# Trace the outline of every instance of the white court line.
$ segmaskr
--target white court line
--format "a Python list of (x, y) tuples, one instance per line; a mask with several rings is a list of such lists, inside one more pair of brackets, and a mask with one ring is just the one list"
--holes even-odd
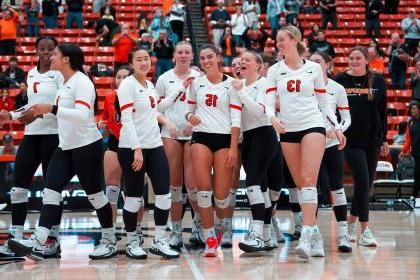
[(200, 271), (195, 262), (189, 253), (185, 248), (186, 247), (182, 247), (181, 250), (181, 251), (187, 262), (196, 280), (205, 280), (204, 276), (203, 275)]

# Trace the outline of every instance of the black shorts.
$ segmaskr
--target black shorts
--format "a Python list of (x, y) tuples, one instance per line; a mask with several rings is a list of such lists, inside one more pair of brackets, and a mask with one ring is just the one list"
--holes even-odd
[(117, 153), (118, 149), (119, 141), (114, 134), (109, 134), (107, 146), (107, 150)]
[(213, 153), (221, 149), (230, 148), (231, 135), (229, 134), (206, 133), (202, 132), (193, 132), (191, 142), (193, 144), (201, 144), (207, 146)]
[(315, 128), (310, 128), (305, 130), (293, 132), (287, 132), (283, 134), (280, 135), (280, 142), (295, 143), (301, 143), (301, 142), (305, 135), (312, 133), (319, 133), (325, 136), (326, 136), (326, 131), (324, 127), (313, 127)]

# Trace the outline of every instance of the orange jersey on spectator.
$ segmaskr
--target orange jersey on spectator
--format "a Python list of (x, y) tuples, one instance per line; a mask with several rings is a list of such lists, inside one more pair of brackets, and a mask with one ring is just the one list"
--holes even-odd
[(10, 97), (6, 97), (4, 98), (0, 98), (0, 110), (5, 110), (9, 111), (9, 112), (14, 110), (14, 99)]
[[(132, 41), (131, 39), (126, 36), (121, 37), (118, 42), (115, 46), (115, 50), (114, 61), (117, 62), (127, 63), (128, 61), (128, 56), (131, 51), (137, 44)], [(117, 38), (122, 35), (119, 33), (115, 35), (114, 35), (113, 39)], [(132, 33), (129, 35), (137, 39), (137, 35), (136, 35)]]
[(102, 115), (102, 120), (107, 122), (107, 125), (110, 131), (114, 134), (117, 139), (119, 139), (120, 133), (120, 132), (122, 125), (120, 120), (120, 116), (117, 116), (117, 113), (115, 107), (115, 101), (117, 94), (114, 92), (106, 96), (104, 103), (104, 107)]
[(370, 69), (371, 69), (376, 72), (383, 73), (384, 71), (384, 59), (379, 57), (376, 58), (370, 61), (369, 65)]
[(12, 16), (10, 19), (6, 20), (1, 18), (0, 21), (0, 40), (9, 40), (16, 39), (17, 37), (18, 12), (12, 12)]

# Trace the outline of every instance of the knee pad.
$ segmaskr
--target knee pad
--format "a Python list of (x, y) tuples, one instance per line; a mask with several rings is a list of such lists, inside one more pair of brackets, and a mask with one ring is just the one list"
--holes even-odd
[(333, 202), (333, 206), (336, 206), (347, 205), (347, 202), (344, 188), (341, 188), (341, 189), (333, 191), (332, 190)]
[(247, 187), (247, 195), (250, 205), (260, 204), (264, 204), (265, 203), (263, 195), (260, 186), (254, 185), (255, 186), (251, 186)]
[(43, 191), (43, 204), (46, 205), (55, 205), (59, 206), (62, 200), (62, 196), (59, 192), (46, 188)]
[(17, 187), (13, 187), (10, 192), (11, 203), (14, 204), (23, 203), (27, 203), (28, 201), (28, 193), (29, 193), (28, 189), (21, 188)]
[(280, 193), (280, 191), (275, 191), (270, 189), (269, 192), (269, 197), (271, 201), (273, 201), (277, 202), (280, 196), (281, 191)]
[(188, 197), (190, 201), (197, 202), (197, 190), (195, 189), (193, 190), (188, 190)]
[(103, 191), (96, 193), (97, 194), (88, 195), (88, 198), (93, 207), (97, 210), (102, 208), (103, 207), (109, 202), (107, 198), (104, 193)]
[(220, 209), (225, 209), (229, 207), (229, 196), (228, 196), (224, 199), (218, 200), (220, 199), (215, 198), (215, 205)]
[(212, 206), (212, 191), (198, 191), (197, 193), (197, 197), (198, 207), (203, 208), (207, 208)]
[(229, 207), (235, 207), (236, 205), (236, 190), (231, 188), (229, 192)]
[(297, 188), (292, 188), (288, 189), (289, 191), (289, 203), (299, 203), (298, 190)]
[(156, 207), (162, 210), (169, 210), (171, 206), (171, 195), (169, 192), (168, 194), (160, 195), (156, 195), (155, 198), (155, 207)]
[(126, 197), (124, 205), (124, 210), (125, 210), (132, 213), (137, 213), (139, 210), (142, 204), (142, 200), (144, 205), (144, 202), (143, 197)]
[(182, 193), (182, 204), (187, 204), (187, 201), (188, 197), (187, 193)]
[(179, 203), (183, 201), (182, 196), (182, 187), (170, 186), (170, 190), (171, 198), (173, 203)]
[(118, 201), (120, 191), (120, 187), (115, 186), (111, 185), (106, 187), (106, 196), (111, 204), (116, 205)]
[(266, 191), (262, 193), (264, 200), (265, 207), (266, 209), (271, 207), (271, 202), (270, 197), (268, 191)]
[(299, 194), (300, 193), (299, 203), (302, 204), (318, 204), (318, 200), (317, 189), (316, 187), (304, 187), (300, 190)]

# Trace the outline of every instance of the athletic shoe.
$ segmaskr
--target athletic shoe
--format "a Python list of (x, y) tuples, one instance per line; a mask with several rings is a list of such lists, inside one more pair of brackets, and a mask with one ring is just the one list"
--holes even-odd
[(271, 242), (273, 249), (278, 248), (279, 244), (278, 243), (277, 235), (273, 226), (271, 224)]
[(318, 229), (315, 233), (315, 230), (314, 232), (311, 239), (311, 256), (314, 257), (325, 257), (325, 254), (323, 244), (322, 236)]
[(372, 247), (376, 247), (378, 246), (377, 242), (374, 237), (370, 229), (368, 228), (366, 228), (359, 238), (359, 245), (363, 246)]
[(10, 250), (10, 249), (8, 245), (8, 241), (10, 240), (5, 240), (7, 241), (3, 244), (5, 245), (0, 246), (0, 258), (15, 257), (17, 256)]
[(172, 233), (170, 239), (169, 245), (172, 249), (176, 249), (179, 250), (183, 245), (182, 235), (180, 234)]
[(232, 228), (225, 227), (223, 234), (223, 236), (221, 240), (221, 247), (224, 248), (231, 248), (232, 246), (232, 236), (233, 238)]
[(220, 245), (222, 240), (224, 231), (224, 227), (217, 227), (216, 225), (215, 230), (215, 232), (218, 244)]
[(298, 246), (295, 248), (295, 252), (297, 256), (302, 258), (305, 259), (309, 259), (311, 251), (311, 232), (306, 231), (301, 234), (301, 235)]
[(38, 261), (43, 260), (44, 258), (44, 245), (43, 245), (36, 239), (34, 235), (29, 239), (23, 239), (19, 240), (15, 239), (11, 239), (8, 241), (8, 245), (12, 252), (13, 252), (18, 256), (23, 257), (25, 256), (33, 260)]
[(338, 243), (339, 243), (338, 247), (338, 251), (340, 252), (347, 253), (352, 252), (352, 247), (349, 239), (348, 234), (343, 235), (339, 236)]
[(280, 229), (279, 224), (277, 221), (272, 223), (272, 228), (271, 226), (272, 231), (274, 231), (276, 238), (277, 242), (279, 243), (283, 243), (285, 242), (285, 238), (283, 234)]
[[(274, 247), (273, 240), (270, 236), (266, 241), (264, 238), (264, 250), (268, 252), (268, 251), (272, 251), (277, 247)], [(277, 246), (278, 248), (278, 243)]]
[(107, 259), (116, 256), (118, 253), (117, 244), (115, 240), (111, 240), (102, 238), (104, 239), (101, 239), (99, 245), (95, 248), (93, 252), (89, 254), (89, 258), (93, 260)]
[(143, 230), (137, 230), (137, 232), (139, 240), (139, 244), (141, 247), (144, 243), (144, 237), (142, 231)]
[(61, 248), (60, 243), (57, 238), (53, 237), (48, 237), (44, 247), (44, 256), (46, 259), (51, 258), (61, 258)]
[(218, 243), (217, 238), (213, 237), (209, 237), (206, 241), (205, 244), (205, 248), (203, 252), (204, 253), (204, 257), (216, 257), (218, 253), (217, 254)]
[(7, 203), (4, 203), (0, 204), (0, 211), (1, 211), (7, 207)]
[(264, 251), (265, 249), (264, 243), (260, 235), (259, 237), (255, 232), (252, 231), (243, 241), (239, 242), (239, 247), (242, 251), (247, 252), (255, 252)]
[(170, 248), (168, 240), (168, 238), (166, 238), (159, 240), (153, 239), (149, 252), (155, 255), (158, 255), (164, 257), (162, 258), (171, 259), (180, 257), (179, 253), (174, 250)]
[(132, 259), (146, 259), (147, 257), (147, 255), (145, 251), (140, 247), (140, 243), (138, 239), (137, 237), (137, 239), (133, 239), (131, 242), (126, 245), (126, 256)]
[(348, 223), (348, 235), (349, 241), (354, 242), (356, 242), (357, 238), (356, 231), (356, 223)]

